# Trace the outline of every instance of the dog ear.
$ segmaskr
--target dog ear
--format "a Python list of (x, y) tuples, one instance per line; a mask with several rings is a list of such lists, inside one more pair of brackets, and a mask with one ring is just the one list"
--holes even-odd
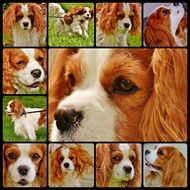
[(5, 155), (5, 151), (9, 146), (9, 144), (3, 144), (3, 185), (5, 188), (8, 184), (7, 185), (8, 181), (8, 168)]
[(25, 112), (23, 104), (20, 100), (17, 100), (13, 101), (13, 107), (14, 113), (16, 117), (21, 117), (23, 113), (24, 115), (25, 113)]
[(43, 154), (43, 157), (40, 164), (38, 172), (39, 182), (40, 187), (46, 187), (47, 181), (46, 183), (47, 168), (47, 158), (46, 145), (44, 144), (39, 144), (41, 150)]
[(73, 15), (69, 13), (67, 13), (66, 15), (65, 13), (63, 20), (64, 18), (65, 23), (68, 25), (72, 24), (73, 20)]
[(152, 67), (154, 75), (154, 88), (144, 108), (139, 126), (140, 126), (140, 132), (143, 136), (142, 139), (146, 141), (183, 141), (187, 140), (187, 51), (184, 49), (175, 48), (173, 49), (170, 48), (166, 49), (156, 49), (154, 50), (150, 67)]
[(110, 151), (110, 144), (97, 144), (96, 147), (96, 182), (97, 186), (102, 187), (107, 187), (110, 179), (112, 168), (111, 158)]
[(70, 94), (71, 92), (71, 88), (66, 79), (66, 78), (65, 74), (66, 70), (65, 68), (70, 57), (71, 56), (78, 52), (78, 49), (76, 48), (71, 48), (67, 49), (60, 49), (55, 56), (54, 62), (52, 64), (52, 70), (50, 74), (49, 81), (49, 107), (48, 109), (49, 113), (48, 117), (50, 125), (53, 121), (55, 111), (61, 99)]
[(94, 9), (92, 8), (90, 8), (91, 18), (91, 20), (94, 16)]
[(11, 53), (12, 49), (5, 49), (7, 48), (3, 49), (3, 93), (6, 94), (15, 94), (16, 92), (16, 90), (13, 85), (13, 81), (14, 71), (10, 61), (11, 61)]

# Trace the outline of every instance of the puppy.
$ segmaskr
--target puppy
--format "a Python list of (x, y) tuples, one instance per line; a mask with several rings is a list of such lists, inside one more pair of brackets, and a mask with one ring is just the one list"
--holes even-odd
[(17, 100), (13, 100), (9, 101), (7, 106), (5, 109), (6, 114), (10, 117), (14, 123), (14, 133), (19, 136), (32, 140), (36, 140), (36, 136), (35, 131), (39, 129), (41, 127), (45, 127), (46, 121), (46, 111), (40, 108), (26, 108), (21, 101)]
[(44, 144), (14, 144), (10, 143), (8, 144), (4, 144), (3, 147), (3, 183), (4, 187), (46, 187), (46, 172), (47, 174), (46, 167), (47, 160), (46, 155), (46, 145)]
[(149, 187), (186, 187), (187, 185), (187, 170), (186, 161), (182, 153), (176, 148), (172, 146), (155, 146), (155, 148), (153, 149), (146, 149), (145, 152), (145, 164), (149, 171), (149, 172), (145, 179), (146, 181), (146, 185)]

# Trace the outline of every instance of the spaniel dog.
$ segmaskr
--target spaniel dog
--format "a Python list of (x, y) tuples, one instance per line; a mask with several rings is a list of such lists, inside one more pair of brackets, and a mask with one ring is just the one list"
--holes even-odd
[(93, 162), (92, 158), (88, 152), (80, 145), (76, 145), (72, 147), (70, 147), (66, 145), (60, 145), (53, 151), (52, 152), (50, 160), (50, 178), (51, 184), (52, 186), (71, 187), (81, 187), (80, 183), (80, 179), (84, 173), (84, 172), (93, 167)]
[(41, 8), (39, 4), (33, 3), (12, 3), (5, 11), (3, 14), (3, 30), (4, 34), (12, 35), (14, 43), (14, 46), (23, 46), (27, 47), (36, 46), (42, 46), (46, 44), (46, 24), (45, 19), (46, 21), (46, 15), (44, 15), (44, 9)]
[(62, 32), (64, 32), (70, 35), (74, 33), (78, 34), (82, 36), (88, 37), (88, 27), (90, 19), (94, 18), (93, 17), (93, 9), (88, 7), (75, 7), (70, 9), (69, 12), (65, 13), (65, 12), (60, 5), (61, 4), (55, 3), (51, 3), (50, 2), (49, 7), (50, 14), (55, 16), (56, 17), (55, 29), (56, 27), (56, 33), (59, 34)]
[(187, 185), (187, 170), (186, 161), (182, 153), (176, 148), (172, 146), (165, 146), (161, 145), (159, 146), (155, 146), (155, 148), (153, 149), (146, 149), (145, 152), (145, 164), (149, 171), (148, 174), (145, 179), (147, 187), (186, 187)]
[(7, 116), (11, 117), (11, 118), (14, 123), (14, 133), (19, 136), (21, 136), (25, 138), (29, 138), (31, 140), (36, 140), (36, 136), (35, 131), (39, 129), (40, 127), (44, 127), (46, 124), (46, 111), (41, 108), (30, 108), (24, 107), (23, 102), (19, 100), (12, 100), (10, 101), (9, 101), (7, 106), (5, 109)]
[(96, 16), (96, 22), (97, 20), (96, 29), (96, 36), (97, 40), (96, 44), (99, 46), (128, 46), (127, 41), (128, 36), (129, 34), (134, 35), (138, 34), (140, 30), (141, 21), (140, 10), (140, 4), (136, 3), (99, 3), (95, 6), (97, 7)]
[[(181, 39), (179, 34), (176, 35), (177, 30), (178, 28), (179, 31), (178, 26), (184, 15), (184, 9), (182, 4), (180, 3), (174, 3), (167, 6), (169, 7), (161, 6), (159, 7), (155, 10), (153, 12), (148, 18), (145, 26), (144, 33), (144, 41), (146, 46), (151, 47), (160, 46), (158, 47), (168, 46), (172, 47), (173, 46), (183, 46), (183, 44), (182, 39)], [(183, 33), (185, 32), (184, 28), (188, 29), (187, 28), (187, 24), (186, 26), (183, 26)]]
[(42, 90), (45, 94), (46, 90), (46, 82), (47, 62), (46, 49), (40, 48), (31, 49), (27, 48), (21, 48), (23, 49), (17, 48), (6, 48), (4, 49), (3, 50), (3, 93), (6, 94), (25, 94), (32, 93), (33, 91)]
[(141, 161), (140, 154), (139, 145), (135, 144), (124, 144), (114, 143), (112, 144), (97, 144), (96, 147), (96, 182), (97, 186), (102, 187), (140, 187), (141, 185)]
[(46, 145), (44, 144), (14, 144), (10, 143), (8, 144), (4, 144), (3, 147), (3, 183), (4, 187), (46, 187), (46, 154)]
[(85, 49), (72, 48), (70, 49), (59, 49), (51, 66), (51, 70), (49, 80), (49, 128), (51, 141), (187, 141), (187, 50), (179, 48), (159, 49), (145, 48), (141, 48), (91, 49)]

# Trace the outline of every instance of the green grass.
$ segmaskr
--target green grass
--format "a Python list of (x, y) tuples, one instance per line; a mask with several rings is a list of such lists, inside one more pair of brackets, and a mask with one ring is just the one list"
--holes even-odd
[[(88, 32), (88, 38), (81, 36), (77, 34), (72, 34), (70, 37), (68, 34), (62, 33), (58, 36), (56, 33), (55, 28), (55, 22), (54, 18), (49, 17), (48, 22), (48, 36), (49, 46), (56, 46), (75, 47), (92, 47), (94, 44), (94, 19), (91, 20), (89, 25)], [(91, 3), (65, 3), (61, 4), (63, 8), (66, 12), (72, 7), (79, 6), (84, 6), (93, 7), (93, 4)]]
[[(40, 96), (18, 96), (7, 96), (3, 98), (3, 140), (7, 142), (16, 141), (21, 142), (31, 142), (31, 140), (23, 138), (24, 137), (18, 136), (14, 133), (14, 124), (11, 119), (11, 118), (7, 116), (4, 110), (10, 100), (16, 99), (20, 100), (24, 103), (25, 107), (30, 107), (43, 108), (47, 108), (47, 106), (46, 97)], [(40, 128), (40, 129), (36, 131), (36, 141), (43, 142), (47, 140), (47, 129), (45, 128)]]
[(132, 47), (140, 47), (142, 44), (142, 40), (141, 33), (139, 33), (139, 34), (135, 36), (129, 35), (128, 40), (129, 46)]

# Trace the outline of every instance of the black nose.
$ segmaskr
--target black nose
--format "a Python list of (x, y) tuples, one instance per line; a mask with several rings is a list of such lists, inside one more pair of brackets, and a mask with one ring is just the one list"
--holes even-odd
[(178, 3), (173, 3), (174, 6), (178, 6), (180, 4)]
[(88, 18), (89, 16), (91, 15), (87, 13)]
[(27, 175), (30, 168), (29, 167), (25, 165), (22, 165), (17, 168), (17, 169), (20, 175), (25, 176)]
[(72, 126), (76, 126), (74, 125), (81, 121), (83, 117), (82, 112), (74, 110), (75, 109), (59, 109), (55, 112), (54, 117), (56, 121), (57, 128), (62, 132), (70, 130)]
[(40, 69), (36, 69), (32, 71), (31, 70), (31, 75), (35, 78), (40, 78), (41, 74), (41, 70)]
[(27, 22), (23, 22), (24, 27), (28, 27), (29, 23)]
[(132, 170), (132, 167), (130, 166), (124, 166), (123, 169), (126, 174), (130, 174)]
[(67, 168), (69, 168), (70, 164), (68, 163), (64, 163), (64, 167)]
[(128, 23), (124, 23), (125, 28), (129, 28), (130, 24)]
[(145, 150), (145, 155), (147, 155), (151, 152), (149, 150)]

